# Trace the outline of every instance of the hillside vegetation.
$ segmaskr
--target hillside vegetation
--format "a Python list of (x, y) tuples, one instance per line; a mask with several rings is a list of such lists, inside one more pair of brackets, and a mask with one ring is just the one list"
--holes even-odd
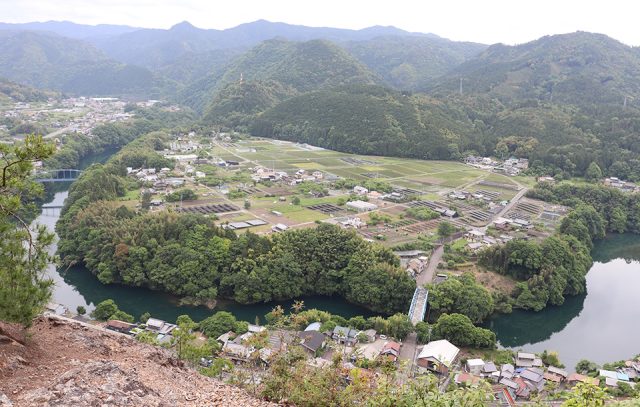
[(157, 78), (149, 71), (143, 68), (125, 64), (109, 59), (100, 51), (88, 43), (45, 33), (30, 32), (0, 31), (0, 75), (16, 82), (40, 88), (51, 89), (71, 93), (87, 95), (134, 94), (155, 94), (165, 83)]
[(442, 93), (459, 92), (460, 77), (463, 79), (463, 93), (487, 95), (505, 101), (517, 101), (525, 99), (533, 99), (588, 106), (592, 104), (622, 104), (625, 96), (640, 97), (640, 85), (637, 80), (640, 73), (640, 57), (636, 50), (604, 35), (584, 32), (542, 37), (538, 40), (516, 46), (497, 44), (488, 48), (478, 56), (461, 64), (430, 87), (431, 91)]
[(345, 49), (370, 69), (384, 79), (385, 83), (392, 87), (404, 90), (414, 90), (423, 89), (435, 79), (444, 74), (479, 53), (487, 47), (481, 44), (451, 41), (439, 38), (407, 36), (385, 36), (365, 41), (351, 42), (344, 44)]

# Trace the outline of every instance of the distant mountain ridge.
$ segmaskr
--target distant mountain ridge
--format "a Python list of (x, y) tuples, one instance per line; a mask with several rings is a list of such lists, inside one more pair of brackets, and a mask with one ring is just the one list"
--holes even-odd
[(640, 98), (640, 53), (638, 49), (627, 46), (605, 35), (582, 32), (549, 36), (522, 45), (508, 46), (501, 44), (492, 45), (477, 56), (460, 64), (431, 85), (425, 88), (432, 92), (444, 94), (458, 93), (462, 78), (463, 93), (488, 95), (504, 101), (516, 101), (526, 99), (533, 99), (582, 105), (586, 103), (622, 103), (625, 96)]
[(11, 23), (4, 23), (0, 22), (0, 30), (19, 30), (42, 31), (53, 33), (67, 37), (77, 39), (82, 39), (95, 38), (120, 35), (132, 31), (139, 30), (140, 28), (123, 25), (102, 24), (94, 25), (79, 24), (68, 21), (47, 21), (45, 22)]
[(358, 30), (318, 27), (311, 27), (259, 20), (254, 22), (242, 24), (226, 30), (200, 29), (187, 22), (177, 24), (167, 30), (159, 29), (141, 29), (94, 42), (110, 56), (121, 61), (153, 68), (178, 60), (184, 52), (203, 52), (221, 49), (248, 49), (266, 40), (281, 38), (293, 41), (305, 41), (321, 39), (338, 42), (365, 40), (385, 35), (414, 36), (440, 38), (432, 34), (412, 33), (393, 27), (376, 26)]
[(75, 94), (92, 95), (153, 95), (166, 85), (164, 81), (145, 68), (124, 64), (109, 58), (89, 43), (45, 32), (0, 30), (0, 76), (21, 84)]

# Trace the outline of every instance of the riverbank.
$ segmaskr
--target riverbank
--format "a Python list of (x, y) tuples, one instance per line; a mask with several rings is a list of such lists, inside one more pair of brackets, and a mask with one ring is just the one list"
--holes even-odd
[(585, 294), (566, 298), (562, 306), (550, 306), (539, 312), (515, 310), (510, 314), (498, 315), (483, 325), (495, 332), (500, 346), (514, 350), (522, 349), (528, 352), (541, 352), (545, 350), (558, 352), (562, 362), (571, 370), (580, 359), (587, 359), (600, 364), (615, 360), (625, 359), (640, 353), (637, 339), (640, 334), (640, 328), (632, 322), (637, 320), (637, 311), (640, 307), (640, 298), (637, 294), (637, 289), (640, 285), (640, 236), (632, 234), (609, 235), (606, 239), (596, 242), (593, 251), (594, 264), (587, 274), (587, 290)]

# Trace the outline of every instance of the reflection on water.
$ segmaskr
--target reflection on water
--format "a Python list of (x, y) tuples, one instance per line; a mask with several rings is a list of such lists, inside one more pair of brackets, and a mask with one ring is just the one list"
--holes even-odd
[(640, 298), (638, 291), (640, 284), (640, 236), (628, 234), (610, 236), (603, 241), (596, 244), (593, 252), (594, 264), (587, 276), (587, 293), (580, 296), (567, 298), (564, 305), (557, 307), (549, 307), (540, 312), (515, 311), (511, 314), (498, 316), (487, 323), (487, 327), (495, 331), (501, 346), (538, 352), (546, 349), (559, 352), (561, 360), (569, 368), (573, 368), (576, 362), (584, 358), (601, 363), (631, 357), (640, 352), (640, 327), (637, 323)]

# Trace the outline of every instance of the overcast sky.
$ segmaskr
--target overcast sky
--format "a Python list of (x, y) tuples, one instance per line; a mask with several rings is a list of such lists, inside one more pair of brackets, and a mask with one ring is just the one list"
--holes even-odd
[(222, 29), (261, 19), (313, 26), (325, 26), (357, 29), (375, 25), (392, 25), (409, 31), (430, 32), (450, 39), (492, 43), (501, 42), (510, 44), (523, 43), (545, 35), (571, 32), (579, 30), (604, 33), (630, 45), (640, 46), (640, 3), (635, 0), (610, 0), (604, 1), (582, 0), (404, 0), (325, 0), (319, 1), (289, 0), (45, 0), (0, 0), (0, 22), (18, 22), (64, 20), (88, 24), (106, 23), (131, 25), (141, 27), (167, 28), (185, 19), (198, 27)]

